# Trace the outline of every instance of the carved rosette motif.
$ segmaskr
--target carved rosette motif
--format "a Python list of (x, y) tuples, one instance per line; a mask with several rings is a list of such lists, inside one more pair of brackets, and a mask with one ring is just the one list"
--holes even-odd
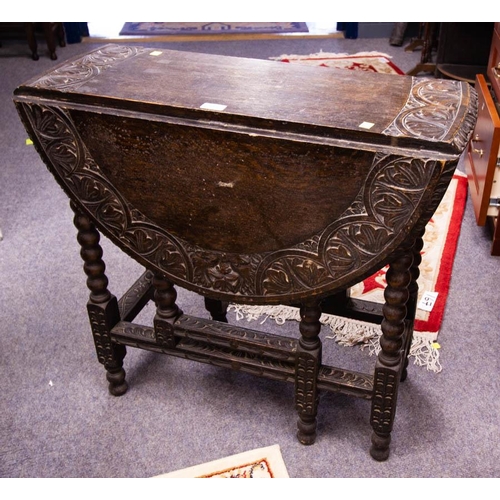
[(379, 154), (375, 155), (370, 174), (364, 188), (343, 215), (320, 233), (293, 247), (275, 252), (248, 255), (219, 252), (198, 247), (168, 233), (129, 204), (102, 173), (80, 138), (68, 113), (59, 108), (23, 103), (27, 117), (54, 174), (69, 196), (80, 204), (94, 219), (98, 227), (124, 250), (147, 266), (161, 271), (171, 280), (196, 291), (213, 292), (231, 299), (240, 296), (257, 300), (285, 296), (295, 299), (307, 295), (308, 291), (332, 288), (339, 279), (345, 279), (366, 267), (390, 246), (413, 217), (436, 170), (436, 161)]

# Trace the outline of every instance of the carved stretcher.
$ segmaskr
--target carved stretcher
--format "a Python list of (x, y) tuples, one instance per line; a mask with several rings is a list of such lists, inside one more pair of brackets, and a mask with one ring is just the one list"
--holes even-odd
[[(315, 441), (319, 391), (333, 391), (371, 400), (372, 456), (379, 461), (387, 458), (400, 381), (405, 379), (416, 304), (418, 268), (424, 228), (442, 198), (476, 121), (476, 96), (471, 86), (460, 82), (307, 67), (276, 62), (113, 45), (109, 45), (65, 63), (16, 89), (14, 100), (24, 124), (41, 157), (71, 201), (90, 295), (88, 310), (98, 358), (105, 367), (111, 395), (122, 395), (127, 388), (123, 363), (127, 345), (294, 383), (300, 442), (310, 445)], [(319, 322), (322, 303), (380, 269), (390, 263), (383, 309), (381, 349), (372, 374), (359, 373), (323, 364)], [(297, 304), (301, 307), (300, 338), (286, 338), (227, 324), (226, 310), (228, 302), (252, 304)], [(144, 274), (119, 301), (110, 293), (99, 241), (100, 231), (146, 269)], [(203, 294), (211, 319), (188, 316), (177, 306), (175, 285)], [(152, 299), (157, 304), (153, 328), (133, 323), (137, 314)]]

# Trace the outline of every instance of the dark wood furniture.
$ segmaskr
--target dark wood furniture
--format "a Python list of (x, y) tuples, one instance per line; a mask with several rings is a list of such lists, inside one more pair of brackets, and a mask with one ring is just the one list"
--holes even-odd
[[(127, 392), (123, 362), (127, 345), (254, 374), (295, 384), (299, 442), (314, 443), (320, 390), (336, 392), (371, 400), (372, 456), (379, 461), (387, 459), (399, 385), (407, 374), (407, 357), (412, 338), (423, 231), (446, 189), (476, 121), (476, 94), (469, 85), (459, 82), (310, 67), (269, 61), (111, 45), (82, 56), (17, 88), (14, 101), (36, 149), (71, 200), (90, 296), (88, 310), (98, 358), (106, 369), (111, 395)], [(372, 373), (368, 374), (322, 364), (321, 301), (342, 291), (390, 263), (383, 309), (381, 350)], [(254, 304), (301, 303), (299, 338), (287, 338), (227, 324), (227, 302)], [(109, 291), (99, 239), (100, 231), (145, 268), (145, 273), (119, 301)], [(176, 284), (203, 295), (212, 319), (189, 316), (176, 303)], [(152, 328), (132, 322), (149, 299), (157, 304)]]
[(436, 56), (436, 76), (461, 80), (474, 84), (476, 74), (486, 74), (494, 22), (460, 22), (458, 23), (440, 23), (439, 38)]
[(439, 32), (439, 23), (434, 23), (429, 22), (425, 23), (420, 23), (419, 35), (405, 48), (405, 51), (412, 52), (417, 49), (421, 49), (421, 57), (419, 63), (406, 74), (414, 76), (422, 73), (430, 73), (434, 74), (436, 70), (436, 64), (434, 58), (434, 53), (437, 48)]
[(422, 53), (420, 63), (407, 73), (414, 76), (423, 73), (430, 73), (440, 78), (450, 78), (468, 82), (474, 84), (476, 74), (486, 74), (487, 65), (494, 23), (460, 22), (456, 23), (421, 23), (421, 37), (408, 45), (404, 50), (411, 51), (421, 47)]
[(43, 35), (49, 54), (50, 59), (57, 60), (57, 54), (56, 52), (57, 46), (64, 47), (66, 43), (64, 27), (62, 22), (41, 22), (39, 23), (29, 22), (23, 23), (0, 23), (0, 39), (5, 38), (11, 39), (24, 38), (27, 40), (32, 59), (36, 61), (39, 59), (37, 36)]
[(480, 227), (489, 225), (492, 235), (491, 255), (500, 256), (500, 228), (498, 221), (500, 206), (500, 49), (500, 23), (495, 23), (488, 63), (486, 71), (476, 75), (475, 86), (479, 97), (478, 120), (468, 149), (465, 163), (469, 186), (477, 223)]

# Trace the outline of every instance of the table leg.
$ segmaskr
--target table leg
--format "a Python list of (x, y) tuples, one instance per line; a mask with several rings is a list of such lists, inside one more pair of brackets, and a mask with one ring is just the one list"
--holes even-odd
[(299, 326), (301, 335), (297, 352), (295, 390), (295, 403), (299, 416), (297, 437), (302, 444), (309, 445), (314, 443), (316, 438), (317, 414), (319, 399), (319, 393), (317, 387), (318, 372), (321, 364), (322, 346), (319, 336), (321, 325), (320, 321), (321, 309), (319, 302), (315, 301), (300, 306), (301, 321)]
[(111, 330), (120, 320), (117, 298), (108, 291), (108, 281), (105, 271), (105, 264), (102, 259), (103, 251), (99, 243), (100, 239), (100, 234), (88, 217), (79, 211), (78, 207), (72, 203), (72, 208), (75, 213), (74, 223), (79, 232), (77, 238), (81, 248), (81, 256), (84, 262), (84, 272), (88, 276), (87, 285), (90, 291), (89, 301), (87, 307), (96, 350), (99, 362), (104, 365), (107, 372), (107, 378), (109, 385), (109, 392), (115, 396), (123, 395), (127, 390), (128, 386), (125, 380), (125, 372), (123, 368), (123, 360), (126, 354), (125, 346), (116, 344), (111, 341)]
[(374, 459), (381, 461), (388, 459), (391, 434), (396, 410), (397, 396), (404, 360), (404, 334), (407, 329), (407, 303), (410, 295), (409, 288), (412, 278), (411, 268), (413, 261), (413, 248), (406, 246), (391, 264), (386, 275), (387, 286), (384, 293), (385, 303), (383, 308), (382, 335), (380, 342), (381, 348), (376, 364), (374, 378), (374, 389), (371, 413), (371, 424), (373, 428), (371, 454)]
[(36, 61), (39, 60), (39, 57), (37, 49), (37, 42), (35, 32), (35, 28), (34, 23), (25, 23), (26, 37), (27, 35), (28, 44), (31, 51), (32, 57), (32, 59)]
[(154, 320), (154, 326), (157, 343), (166, 347), (171, 348), (175, 347), (176, 340), (174, 334), (173, 324), (183, 313), (176, 303), (177, 293), (173, 283), (157, 272), (153, 279), (153, 285), (155, 289), (154, 298), (156, 305), (156, 314)]
[(212, 319), (216, 321), (227, 323), (227, 315), (228, 303), (216, 299), (212, 299), (205, 296), (205, 306), (206, 310), (210, 313)]
[(413, 338), (414, 324), (418, 299), (418, 295), (419, 289), (417, 281), (419, 277), (420, 273), (419, 267), (422, 260), (421, 251), (424, 245), (423, 236), (425, 232), (424, 228), (415, 240), (412, 251), (413, 253), (413, 262), (410, 270), (412, 278), (409, 287), (409, 299), (407, 305), (407, 315), (408, 337), (405, 341), (404, 364), (403, 370), (401, 376), (401, 381), (406, 380), (408, 374), (407, 370), (409, 362), (409, 355)]
[(56, 29), (55, 23), (51, 23), (45, 22), (47, 23), (43, 23), (44, 34), (48, 49), (49, 53), (50, 60), (57, 60), (56, 47), (56, 38), (55, 27)]

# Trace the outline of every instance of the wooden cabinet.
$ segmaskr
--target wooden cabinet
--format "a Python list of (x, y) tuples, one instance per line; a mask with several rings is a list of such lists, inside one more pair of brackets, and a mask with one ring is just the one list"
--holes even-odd
[(495, 23), (495, 25), (493, 37), (487, 69), (487, 76), (491, 84), (493, 92), (498, 101), (500, 98), (500, 23)]
[(478, 94), (478, 119), (468, 149), (465, 164), (477, 224), (481, 226), (491, 225), (493, 236), (491, 255), (500, 255), (500, 229), (497, 223), (499, 214), (500, 196), (500, 108), (498, 99), (500, 95), (499, 83), (500, 79), (500, 23), (495, 23), (495, 28), (493, 36), (487, 72), (488, 80), (481, 74), (476, 76), (475, 87)]
[(438, 47), (436, 57), (436, 76), (461, 80), (474, 84), (475, 74), (486, 74), (486, 70), (490, 51), (491, 40), (495, 22), (459, 22), (457, 23), (440, 23)]

